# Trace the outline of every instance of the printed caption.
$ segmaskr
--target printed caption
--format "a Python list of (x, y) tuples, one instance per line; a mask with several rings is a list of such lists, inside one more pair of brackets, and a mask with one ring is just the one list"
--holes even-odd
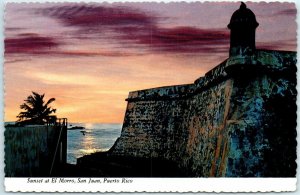
[(125, 178), (111, 179), (113, 178), (37, 178), (39, 179), (32, 178), (28, 178), (27, 181), (27, 183), (33, 183), (31, 184), (42, 183), (61, 183), (66, 184), (70, 183), (73, 184), (77, 183), (84, 184), (95, 184), (97, 183), (102, 184), (107, 184), (111, 183), (114, 184), (118, 183), (122, 183), (126, 184), (133, 183), (133, 179)]

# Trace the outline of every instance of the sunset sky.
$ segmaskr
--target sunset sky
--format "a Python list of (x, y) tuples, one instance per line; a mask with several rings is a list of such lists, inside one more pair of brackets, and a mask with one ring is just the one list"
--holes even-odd
[[(46, 94), (46, 99), (55, 97), (56, 101), (51, 105), (58, 110), (56, 116), (68, 118), (70, 122), (122, 123), (126, 108), (126, 99), (130, 91), (163, 86), (191, 83), (228, 57), (229, 43), (229, 32), (227, 25), (233, 12), (239, 8), (240, 3), (222, 2), (215, 3), (101, 3), (85, 4), (67, 3), (21, 4), (11, 3), (6, 5), (5, 12), (5, 62), (4, 66), (5, 114), (5, 121), (16, 121), (16, 117), (20, 111), (19, 106), (28, 95), (33, 91)], [(267, 49), (296, 51), (296, 9), (293, 3), (245, 3), (255, 13), (259, 26), (256, 31), (256, 48)]]

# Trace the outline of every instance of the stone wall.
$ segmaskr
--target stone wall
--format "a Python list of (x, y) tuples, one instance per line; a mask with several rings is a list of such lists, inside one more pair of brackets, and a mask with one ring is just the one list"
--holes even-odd
[(40, 125), (36, 126), (16, 127), (5, 127), (5, 177), (20, 177), (43, 176), (49, 176), (50, 169), (53, 157), (55, 147), (57, 142), (58, 134), (57, 128), (54, 126), (47, 126)]
[(196, 80), (194, 84), (158, 88), (133, 92), (130, 91), (122, 132), (120, 136), (111, 150), (112, 155), (121, 156), (130, 156), (148, 158), (161, 158), (177, 162), (179, 167), (191, 176), (202, 177), (294, 177), (296, 173), (296, 68), (296, 52), (257, 51), (254, 56), (236, 56), (228, 59), (202, 77)]

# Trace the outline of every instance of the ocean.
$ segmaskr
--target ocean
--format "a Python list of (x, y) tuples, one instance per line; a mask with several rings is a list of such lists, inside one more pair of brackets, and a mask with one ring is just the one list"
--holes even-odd
[(121, 132), (122, 124), (112, 124), (90, 123), (69, 123), (68, 128), (78, 126), (85, 127), (85, 129), (68, 130), (67, 137), (68, 138), (67, 145), (67, 163), (76, 164), (76, 159), (85, 155), (101, 151), (106, 151), (110, 149), (113, 145), (117, 138), (120, 136)]

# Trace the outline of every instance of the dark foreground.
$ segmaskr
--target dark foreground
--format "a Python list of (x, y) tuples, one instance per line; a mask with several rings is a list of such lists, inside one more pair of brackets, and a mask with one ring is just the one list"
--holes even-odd
[(176, 163), (169, 161), (156, 158), (142, 158), (119, 156), (112, 156), (106, 152), (99, 152), (79, 158), (76, 165), (69, 164), (65, 164), (60, 166), (53, 172), (52, 176), (59, 177), (186, 177), (185, 172), (177, 167)]

